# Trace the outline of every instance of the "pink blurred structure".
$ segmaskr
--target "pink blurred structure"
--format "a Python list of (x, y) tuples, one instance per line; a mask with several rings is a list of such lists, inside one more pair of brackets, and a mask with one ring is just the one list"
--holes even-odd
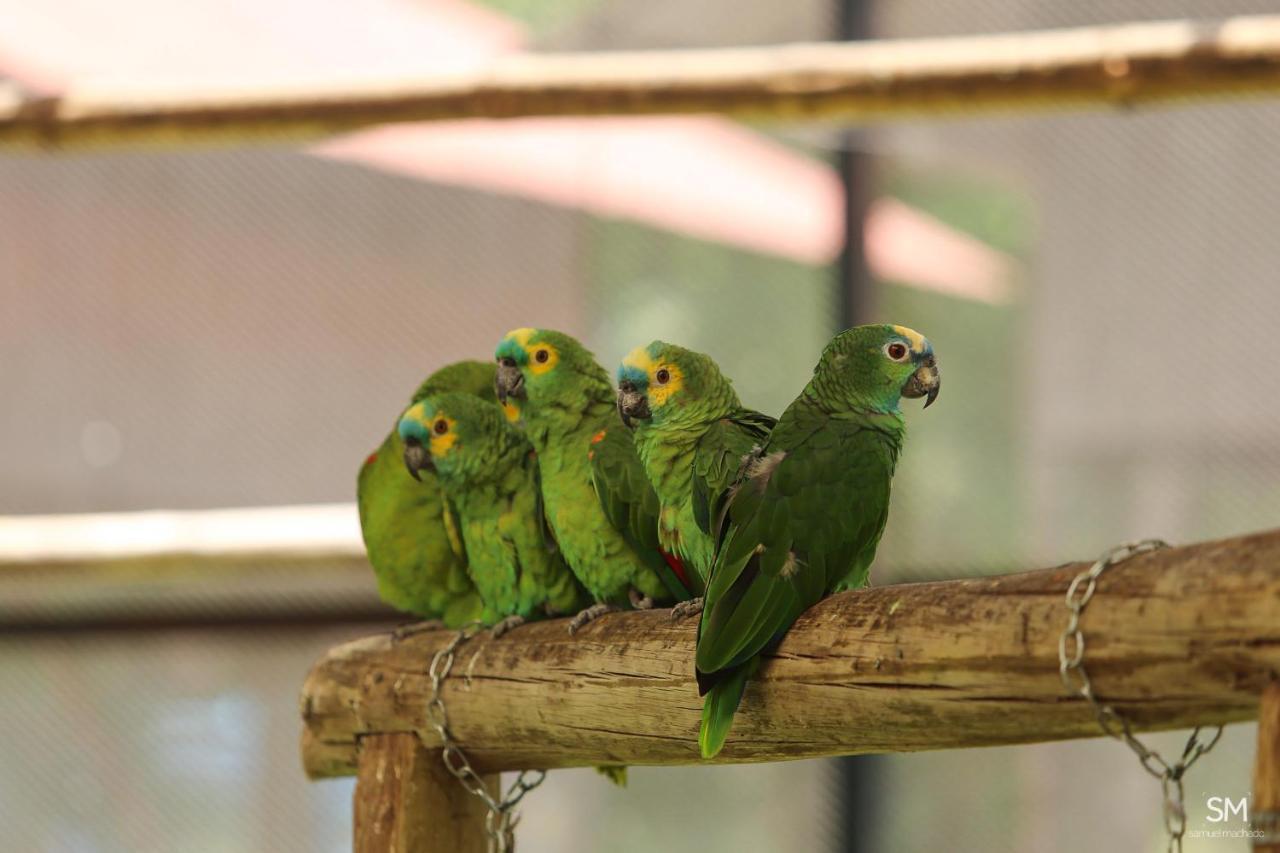
[[(713, 117), (644, 117), (434, 123), (376, 128), (322, 143), (312, 153), (419, 179), (523, 197), (625, 219), (810, 264), (827, 264), (839, 254), (844, 238), (842, 187), (833, 169), (735, 123)], [(153, 0), (125, 0), (124, 5), (84, 0), (0, 0), (0, 71), (35, 91), (52, 94), (73, 83), (140, 79), (199, 84), (312, 84), (335, 80), (457, 73), (480, 68), (497, 55), (521, 50), (526, 37), (517, 24), (489, 10), (457, 0), (370, 0), (357, 4), (317, 5), (296, 0), (197, 0), (176, 4)], [(875, 276), (970, 299), (999, 303), (1009, 297), (1013, 265), (1008, 257), (906, 205), (884, 198), (871, 206), (864, 236), (870, 269)]]

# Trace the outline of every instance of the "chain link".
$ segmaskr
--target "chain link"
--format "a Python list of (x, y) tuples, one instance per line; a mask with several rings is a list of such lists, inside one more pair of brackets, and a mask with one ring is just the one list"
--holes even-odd
[(433, 656), (428, 672), (431, 683), (431, 697), (426, 706), (427, 720), (440, 737), (442, 748), (442, 761), (451, 774), (458, 779), (466, 790), (483, 801), (487, 809), (485, 829), (488, 836), (490, 853), (512, 853), (514, 849), (514, 830), (519, 818), (514, 809), (523, 797), (542, 783), (546, 775), (545, 770), (521, 771), (501, 801), (495, 797), (501, 790), (492, 793), (472, 767), (466, 755), (449, 730), (448, 716), (442, 695), (443, 685), (453, 666), (456, 652), (459, 646), (476, 635), (483, 626), (477, 621), (460, 629), (449, 643)]
[(1089, 702), (1104, 733), (1124, 743), (1136, 754), (1143, 769), (1161, 782), (1163, 799), (1163, 822), (1169, 838), (1167, 853), (1181, 853), (1186, 824), (1184, 801), (1184, 776), (1188, 768), (1215, 746), (1222, 734), (1223, 728), (1220, 724), (1210, 739), (1201, 741), (1201, 726), (1193, 730), (1178, 761), (1171, 765), (1157, 752), (1149, 748), (1136, 738), (1128, 721), (1110, 705), (1102, 703), (1096, 696), (1084, 665), (1085, 639), (1080, 623), (1084, 610), (1096, 592), (1098, 578), (1107, 568), (1139, 554), (1167, 547), (1167, 543), (1156, 538), (1133, 543), (1126, 543), (1108, 551), (1088, 569), (1075, 577), (1066, 591), (1066, 604), (1070, 614), (1068, 625), (1059, 638), (1060, 676), (1067, 690), (1084, 698)]

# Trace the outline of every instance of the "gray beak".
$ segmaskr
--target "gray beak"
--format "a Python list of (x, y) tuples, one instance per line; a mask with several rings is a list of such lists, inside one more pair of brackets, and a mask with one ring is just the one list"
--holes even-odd
[(920, 365), (912, 375), (903, 388), (902, 395), (908, 398), (915, 398), (926, 397), (924, 408), (928, 408), (936, 399), (940, 390), (940, 377), (935, 356), (930, 353), (921, 361)]
[(637, 391), (632, 383), (624, 381), (619, 386), (617, 394), (617, 406), (621, 420), (626, 427), (632, 428), (634, 420), (648, 420), (651, 416), (647, 396)]
[(520, 369), (513, 364), (500, 363), (497, 369), (495, 381), (495, 392), (500, 403), (505, 403), (510, 396), (521, 400), (525, 397), (524, 378)]
[(421, 481), (420, 472), (424, 470), (434, 471), (434, 464), (429, 453), (416, 438), (405, 439), (405, 446), (403, 457), (405, 465), (409, 473), (416, 480)]

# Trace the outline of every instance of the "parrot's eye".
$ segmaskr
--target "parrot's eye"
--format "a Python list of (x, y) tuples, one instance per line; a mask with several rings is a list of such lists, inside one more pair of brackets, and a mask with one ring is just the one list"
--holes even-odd
[(447, 421), (440, 419), (433, 424), (433, 430), (437, 435), (442, 435), (448, 432), (449, 427)]
[(510, 357), (502, 357), (498, 359), (500, 365), (505, 367), (512, 368), (517, 367), (514, 358)]
[(661, 385), (668, 383), (670, 379), (670, 373), (667, 368), (662, 368), (655, 372), (655, 381)]
[(905, 360), (909, 353), (909, 349), (905, 344), (896, 341), (888, 344), (885, 348), (885, 353), (889, 359), (896, 362), (900, 362)]
[(540, 349), (534, 352), (534, 360), (539, 363), (544, 363), (548, 361), (549, 353), (546, 349)]

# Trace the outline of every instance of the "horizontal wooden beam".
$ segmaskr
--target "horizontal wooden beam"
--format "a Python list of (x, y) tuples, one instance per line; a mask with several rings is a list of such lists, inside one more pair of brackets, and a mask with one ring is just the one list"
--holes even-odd
[(0, 517), (0, 631), (130, 630), (181, 625), (314, 625), (321, 621), (392, 622), (405, 619), (379, 601), (363, 546), (355, 504), (341, 504)]
[(353, 81), (349, 76), (287, 88), (84, 81), (53, 97), (29, 97), (12, 85), (0, 88), (0, 145), (51, 147), (120, 144), (306, 139), (383, 123), (473, 118), (719, 113), (743, 118), (797, 120), (834, 119), (849, 123), (1073, 106), (1128, 105), (1166, 100), (1280, 92), (1280, 15), (1201, 22), (1187, 20), (974, 36), (848, 43), (808, 43), (764, 47), (640, 52), (505, 55), (475, 74)]
[[(1067, 694), (1058, 673), (1058, 637), (1069, 619), (1063, 596), (1070, 582), (1088, 563), (1000, 577), (883, 587), (832, 596), (803, 615), (747, 691), (721, 761), (742, 762), (1018, 743), (1098, 736), (1098, 724), (1083, 699)], [(701, 703), (693, 679), (694, 622), (672, 624), (667, 610), (605, 616), (570, 638), (562, 620), (524, 626), (495, 641), (483, 634), (462, 646), (443, 694), (452, 728), (478, 769), (490, 771), (600, 764), (685, 764), (699, 762), (696, 740)], [(1105, 571), (1081, 622), (1087, 641), (1086, 666), (1098, 694), (1135, 722), (1138, 731), (1254, 719), (1263, 685), (1280, 670), (1280, 529), (1271, 532), (1143, 554)], [(450, 632), (432, 631), (397, 640), (385, 634), (334, 647), (309, 673), (302, 695), (304, 765), (313, 778), (355, 773), (359, 738), (370, 733), (417, 732), (428, 748), (440, 745), (425, 717), (431, 656), (450, 639)]]
[(319, 556), (341, 558), (364, 556), (356, 504), (350, 503), (285, 506), (245, 507), (198, 510), (153, 510), (130, 512), (0, 516), (0, 572), (8, 567), (91, 562), (104, 565), (114, 561), (179, 558), (225, 560), (263, 557), (298, 558)]

